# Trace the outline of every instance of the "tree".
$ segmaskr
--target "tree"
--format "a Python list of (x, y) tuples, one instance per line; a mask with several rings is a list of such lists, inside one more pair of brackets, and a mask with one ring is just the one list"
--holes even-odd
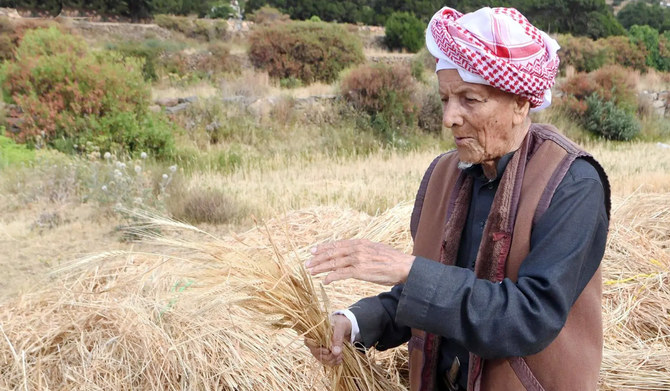
[(385, 25), (386, 35), (385, 39), (387, 46), (392, 49), (406, 49), (411, 52), (417, 52), (423, 47), (425, 38), (424, 39), (425, 24), (412, 14), (405, 12), (394, 12), (387, 20)]
[[(634, 25), (629, 30), (629, 36), (632, 43), (637, 44), (643, 44), (647, 50), (647, 54), (646, 61), (647, 65), (661, 71), (666, 71), (670, 70), (670, 61), (662, 56), (661, 55), (661, 41), (657, 30), (647, 25), (642, 26)], [(664, 34), (663, 38), (664, 44), (666, 41), (666, 37)], [(663, 47), (664, 53), (666, 48)]]
[(662, 7), (657, 3), (650, 4), (640, 1), (639, 1), (629, 3), (618, 12), (617, 19), (627, 29), (634, 25), (648, 25), (653, 28), (662, 32), (670, 29), (670, 9)]

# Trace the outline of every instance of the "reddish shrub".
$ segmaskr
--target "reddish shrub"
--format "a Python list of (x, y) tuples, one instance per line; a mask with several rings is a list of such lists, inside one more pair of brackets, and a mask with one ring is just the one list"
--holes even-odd
[(390, 134), (397, 129), (405, 126), (414, 124), (417, 110), (413, 97), (416, 89), (416, 85), (407, 65), (389, 66), (382, 64), (363, 65), (351, 71), (341, 82), (341, 89), (344, 96), (356, 109), (366, 112), (371, 116), (373, 126), (383, 133)]
[(268, 72), (270, 76), (281, 79), (286, 78), (295, 78), (307, 83), (321, 81), (329, 83), (337, 79), (340, 71), (349, 66), (360, 63), (364, 60), (360, 42), (357, 37), (347, 32), (339, 26), (332, 24), (317, 22), (292, 22), (262, 26), (254, 30), (249, 38), (249, 57), (253, 65)]
[(606, 47), (607, 59), (607, 63), (612, 64), (617, 64), (626, 67), (632, 68), (641, 71), (645, 71), (647, 67), (646, 64), (647, 49), (642, 45), (634, 45), (627, 36), (611, 36), (606, 38), (600, 39), (596, 41)]
[(581, 72), (568, 79), (559, 86), (559, 89), (566, 95), (581, 101), (596, 93), (605, 101), (615, 101), (618, 105), (631, 109), (637, 108), (637, 97), (636, 86), (640, 75), (636, 72), (618, 65), (608, 65), (588, 74)]

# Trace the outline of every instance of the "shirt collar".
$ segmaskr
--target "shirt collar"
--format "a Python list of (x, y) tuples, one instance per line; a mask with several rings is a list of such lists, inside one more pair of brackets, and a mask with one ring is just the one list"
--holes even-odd
[(481, 164), (475, 164), (463, 169), (465, 173), (485, 182), (492, 182), (500, 180), (507, 166), (513, 155), (517, 151), (512, 151), (502, 156), (499, 160), (497, 164), (497, 176), (495, 179), (491, 180), (485, 177)]

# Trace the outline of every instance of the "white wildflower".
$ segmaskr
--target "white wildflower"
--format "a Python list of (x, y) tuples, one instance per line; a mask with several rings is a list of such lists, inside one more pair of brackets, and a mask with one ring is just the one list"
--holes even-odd
[(114, 169), (114, 175), (117, 177), (121, 177), (123, 175), (120, 170), (116, 169), (115, 171)]
[(121, 162), (119, 166), (119, 168), (124, 169), (126, 168), (126, 164)]
[(169, 167), (169, 169), (172, 173), (176, 172), (177, 168), (177, 165), (173, 165)]
[(106, 185), (104, 185), (101, 187), (102, 191), (106, 192), (108, 189)]
[(143, 159), (146, 159), (148, 155), (147, 154), (146, 152), (141, 152), (140, 156), (142, 160)]
[(142, 167), (138, 165), (135, 165), (134, 169), (137, 174), (140, 174), (142, 170)]
[(117, 168), (121, 168), (121, 165), (124, 164), (118, 161), (115, 163), (115, 164)]
[(163, 174), (162, 177), (163, 180), (167, 180), (168, 178), (168, 174)]
[(111, 153), (109, 152), (105, 152), (104, 155), (104, 159), (107, 160), (111, 159)]
[(142, 199), (141, 197), (137, 197), (134, 199), (134, 203), (137, 204), (142, 204)]

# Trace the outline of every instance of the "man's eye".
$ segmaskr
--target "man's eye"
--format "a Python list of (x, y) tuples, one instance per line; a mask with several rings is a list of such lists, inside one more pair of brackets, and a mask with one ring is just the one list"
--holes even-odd
[(479, 102), (480, 100), (478, 98), (474, 97), (470, 97), (466, 96), (466, 101), (471, 102)]

